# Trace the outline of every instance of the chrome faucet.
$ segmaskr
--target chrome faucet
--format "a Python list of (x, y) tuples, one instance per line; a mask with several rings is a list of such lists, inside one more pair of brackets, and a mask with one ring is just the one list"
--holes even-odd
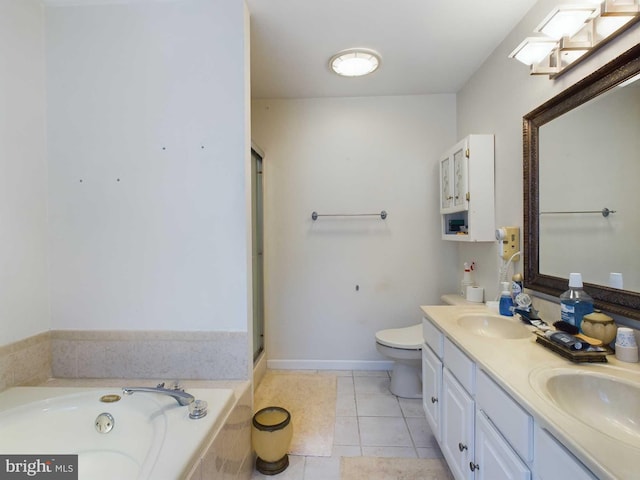
[(195, 399), (195, 397), (181, 389), (169, 389), (164, 387), (164, 382), (154, 387), (123, 387), (122, 391), (124, 395), (130, 395), (136, 392), (156, 393), (173, 397), (177, 401), (180, 406), (187, 406), (193, 403)]

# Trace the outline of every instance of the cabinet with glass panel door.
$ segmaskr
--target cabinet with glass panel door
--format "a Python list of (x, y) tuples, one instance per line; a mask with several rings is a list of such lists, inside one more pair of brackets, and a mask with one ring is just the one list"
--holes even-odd
[(495, 241), (494, 185), (494, 136), (487, 134), (474, 134), (466, 137), (440, 156), (440, 205), (442, 238), (447, 240), (470, 242)]

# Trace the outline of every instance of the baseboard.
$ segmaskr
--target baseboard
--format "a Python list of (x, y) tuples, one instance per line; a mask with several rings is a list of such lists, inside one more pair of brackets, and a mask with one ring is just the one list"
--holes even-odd
[(293, 370), (385, 370), (391, 370), (393, 367), (393, 361), (369, 361), (347, 360), (272, 360), (267, 360), (267, 367), (270, 369)]

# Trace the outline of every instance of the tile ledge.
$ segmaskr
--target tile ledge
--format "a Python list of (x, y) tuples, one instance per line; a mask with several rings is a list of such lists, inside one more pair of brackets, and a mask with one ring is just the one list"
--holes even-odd
[(51, 330), (50, 334), (52, 340), (74, 341), (135, 341), (143, 340), (174, 341), (189, 341), (218, 340), (222, 336), (230, 338), (237, 336), (246, 336), (246, 332), (226, 331), (180, 331), (158, 330)]

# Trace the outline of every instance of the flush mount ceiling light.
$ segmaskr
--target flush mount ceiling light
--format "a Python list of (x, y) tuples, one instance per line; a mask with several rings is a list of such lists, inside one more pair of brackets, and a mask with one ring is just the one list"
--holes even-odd
[(380, 56), (376, 51), (363, 48), (354, 48), (339, 52), (330, 59), (329, 64), (331, 70), (341, 76), (354, 77), (366, 75), (372, 73), (379, 67), (381, 60)]
[(618, 36), (640, 20), (640, 0), (586, 0), (580, 5), (561, 5), (551, 11), (534, 31), (543, 35), (526, 39), (508, 56), (530, 65), (530, 75), (548, 75), (552, 79), (557, 77), (612, 39)]

